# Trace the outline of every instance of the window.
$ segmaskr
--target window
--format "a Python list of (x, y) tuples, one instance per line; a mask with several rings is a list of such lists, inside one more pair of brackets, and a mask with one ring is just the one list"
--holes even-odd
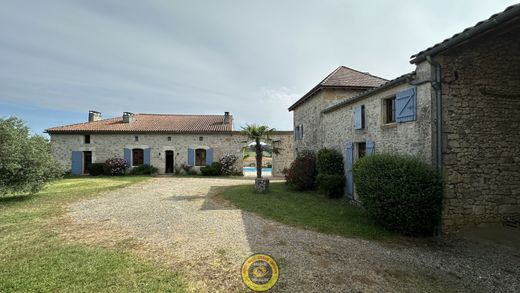
[(136, 166), (143, 165), (144, 163), (144, 153), (143, 149), (133, 149), (132, 152), (132, 166)]
[(169, 141), (171, 141), (171, 136), (168, 136), (167, 139)]
[(205, 166), (206, 164), (206, 150), (204, 149), (196, 149), (195, 152), (195, 160), (196, 158), (195, 165), (198, 166)]
[(134, 141), (137, 142), (139, 141), (139, 137), (138, 136), (134, 136)]
[(365, 156), (366, 154), (366, 143), (364, 142), (360, 142), (362, 143), (357, 143), (358, 158), (361, 158)]
[(91, 139), (90, 141), (90, 135), (84, 135), (84, 143), (86, 144), (90, 144)]
[(353, 112), (354, 110), (354, 129), (364, 129), (365, 127), (365, 105), (362, 105), (354, 107)]
[(298, 140), (299, 138), (299, 126), (296, 126), (294, 130), (294, 141)]
[(365, 126), (365, 105), (362, 105), (361, 108), (361, 128), (363, 128), (364, 130)]
[(385, 124), (389, 123), (393, 123), (396, 122), (395, 117), (395, 104), (396, 98), (394, 95), (393, 97), (383, 100), (384, 111), (383, 115), (384, 120), (383, 120)]
[(203, 141), (203, 137), (201, 137), (203, 136), (199, 137), (199, 141)]

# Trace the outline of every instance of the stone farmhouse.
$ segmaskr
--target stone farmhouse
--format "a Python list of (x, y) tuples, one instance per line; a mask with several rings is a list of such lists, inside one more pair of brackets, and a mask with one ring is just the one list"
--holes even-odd
[(500, 223), (520, 218), (520, 3), (443, 41), (412, 56), (410, 62), (415, 65), (415, 70), (389, 81), (345, 67), (338, 68), (288, 109), (293, 112), (294, 126), (295, 151), (319, 149), (323, 147), (336, 148), (344, 155), (347, 180), (346, 194), (350, 198), (356, 201), (355, 187), (352, 182), (352, 164), (360, 157), (374, 153), (396, 153), (416, 156), (442, 170), (445, 177), (445, 195), (442, 224), (444, 232), (456, 231), (462, 227)]
[[(53, 155), (75, 175), (88, 174), (89, 165), (96, 162), (100, 163), (112, 157), (117, 156), (125, 159), (131, 167), (147, 164), (158, 168), (160, 174), (172, 173), (182, 165), (193, 166), (195, 170), (219, 160), (223, 154), (234, 154), (241, 158), (243, 148), (251, 143), (247, 138), (238, 131), (234, 131), (233, 124), (233, 116), (227, 112), (223, 115), (176, 115), (154, 114), (135, 114), (125, 111), (122, 116), (108, 119), (101, 119), (101, 113), (90, 110), (88, 122), (51, 128), (45, 131), (50, 135)], [(271, 138), (271, 143), (280, 150), (280, 154), (274, 154), (272, 158), (273, 176), (281, 176), (284, 168), (288, 167), (293, 158), (292, 146), (293, 142), (291, 131), (276, 131)], [(243, 163), (239, 160), (236, 167), (240, 170)]]

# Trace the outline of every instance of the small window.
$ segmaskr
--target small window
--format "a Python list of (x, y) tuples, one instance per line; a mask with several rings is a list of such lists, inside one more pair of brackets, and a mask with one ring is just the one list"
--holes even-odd
[(169, 137), (168, 135), (167, 140), (170, 141), (172, 140), (170, 135)]
[(358, 158), (361, 158), (365, 156), (366, 154), (366, 143), (364, 142), (360, 142), (362, 143), (358, 143), (357, 146), (358, 154)]
[(133, 149), (132, 152), (132, 166), (136, 166), (143, 165), (144, 163), (144, 153), (143, 149)]
[(361, 108), (361, 128), (363, 128), (364, 130), (365, 126), (365, 105), (362, 105)]
[(196, 160), (195, 165), (198, 166), (205, 166), (206, 164), (206, 150), (204, 149), (196, 149), (195, 154)]
[(84, 138), (84, 143), (86, 144), (90, 144), (91, 141), (90, 136), (91, 135), (85, 135)]
[(203, 137), (201, 137), (203, 136), (199, 137), (199, 141), (203, 141)]
[(139, 141), (139, 137), (138, 136), (134, 136), (134, 141), (137, 142)]
[(294, 141), (298, 140), (299, 138), (299, 130), (300, 126), (296, 126), (294, 130)]
[(384, 104), (384, 114), (383, 112), (384, 118), (384, 123), (392, 123), (396, 122), (395, 117), (395, 104), (396, 98), (394, 95), (393, 97), (383, 100)]

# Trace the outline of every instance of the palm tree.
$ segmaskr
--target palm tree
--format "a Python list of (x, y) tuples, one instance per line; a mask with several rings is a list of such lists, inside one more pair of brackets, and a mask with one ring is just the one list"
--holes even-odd
[[(246, 124), (246, 126), (242, 128), (242, 134), (246, 135), (249, 139), (255, 141), (256, 164), (257, 174), (257, 178), (262, 178), (262, 156), (264, 147), (261, 143), (262, 140), (266, 142), (270, 142), (270, 136), (275, 130), (274, 128), (270, 128), (266, 125)], [(273, 147), (272, 151), (276, 154), (279, 153), (277, 149)]]

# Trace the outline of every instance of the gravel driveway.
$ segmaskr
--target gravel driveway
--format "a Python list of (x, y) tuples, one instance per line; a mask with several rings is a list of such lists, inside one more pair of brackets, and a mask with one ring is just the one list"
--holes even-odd
[(192, 291), (228, 292), (233, 291), (244, 291), (239, 274), (239, 268), (246, 257), (253, 253), (262, 252), (272, 255), (279, 263), (281, 270), (280, 279), (273, 292), (404, 292), (444, 292), (448, 291), (487, 292), (520, 292), (520, 252), (510, 247), (479, 243), (461, 239), (443, 238), (436, 241), (416, 241), (393, 243), (386, 243), (329, 235), (287, 226), (234, 208), (214, 197), (225, 186), (253, 183), (239, 179), (179, 178), (160, 177), (71, 205), (67, 216), (70, 225), (82, 227), (76, 231), (89, 231), (91, 238), (106, 238), (115, 244), (133, 239), (136, 243), (133, 250), (145, 257), (159, 261), (187, 275)]

